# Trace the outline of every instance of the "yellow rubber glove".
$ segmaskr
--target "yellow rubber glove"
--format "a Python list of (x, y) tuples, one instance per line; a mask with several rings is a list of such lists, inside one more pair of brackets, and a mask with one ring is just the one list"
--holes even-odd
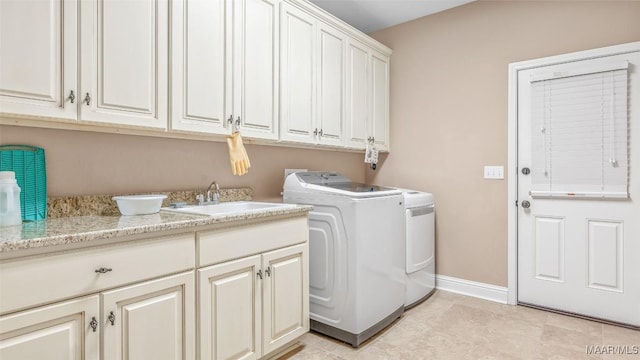
[(251, 167), (250, 162), (245, 149), (243, 145), (242, 138), (239, 132), (234, 132), (232, 135), (227, 137), (227, 141), (229, 150), (230, 162), (233, 174), (236, 175), (241, 176), (247, 173), (249, 168)]

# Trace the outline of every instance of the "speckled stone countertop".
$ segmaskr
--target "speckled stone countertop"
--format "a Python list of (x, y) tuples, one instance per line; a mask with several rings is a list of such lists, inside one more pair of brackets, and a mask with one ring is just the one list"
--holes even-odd
[[(91, 195), (87, 196), (77, 196), (49, 197), (47, 203), (47, 219), (92, 215), (119, 216), (119, 211), (115, 201), (112, 200), (113, 195)], [(253, 192), (251, 188), (232, 188), (230, 189), (220, 189), (219, 193), (221, 202), (236, 201), (248, 201), (252, 200)], [(155, 192), (152, 194), (163, 194), (168, 196), (163, 202), (162, 207), (168, 207), (170, 203), (184, 202), (189, 203), (194, 203), (197, 195), (204, 191), (189, 191)], [(121, 195), (133, 195), (131, 194), (118, 194)]]
[(25, 222), (21, 225), (0, 227), (0, 253), (6, 253), (14, 251), (63, 245), (82, 243), (111, 238), (178, 229), (186, 229), (197, 231), (197, 229), (188, 229), (194, 227), (233, 222), (238, 222), (240, 226), (243, 221), (286, 215), (290, 215), (306, 213), (311, 210), (312, 206), (299, 206), (294, 205), (285, 207), (275, 207), (241, 213), (222, 214), (213, 216), (184, 214), (167, 211), (163, 210), (156, 214), (136, 216), (104, 216), (94, 215), (63, 218), (57, 218), (31, 222)]

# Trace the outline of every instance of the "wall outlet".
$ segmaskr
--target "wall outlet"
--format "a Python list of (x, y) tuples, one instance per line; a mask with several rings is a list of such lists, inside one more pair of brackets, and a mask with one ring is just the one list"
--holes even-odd
[(484, 179), (504, 179), (504, 166), (484, 166)]

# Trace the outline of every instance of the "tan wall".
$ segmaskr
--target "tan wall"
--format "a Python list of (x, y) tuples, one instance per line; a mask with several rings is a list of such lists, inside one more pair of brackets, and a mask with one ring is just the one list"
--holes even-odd
[(253, 188), (255, 198), (274, 198), (281, 195), (284, 168), (307, 168), (311, 170), (336, 170), (360, 181), (364, 181), (362, 154), (252, 145), (246, 146), (252, 166), (248, 174), (240, 177), (231, 174), (226, 143), (111, 134), (76, 131), (33, 128), (13, 126), (0, 126), (0, 144), (29, 144), (44, 148), (47, 162), (48, 194), (53, 196), (128, 193), (169, 190), (189, 190), (206, 188), (214, 178), (224, 188), (247, 186)]
[(371, 36), (393, 49), (391, 68), (391, 153), (375, 172), (367, 171), (367, 180), (380, 184), (413, 188), (433, 192), (436, 200), (437, 273), (502, 286), (507, 286), (507, 181), (483, 180), (483, 165), (507, 165), (508, 63), (640, 40), (640, 1), (479, 1), (377, 32)]

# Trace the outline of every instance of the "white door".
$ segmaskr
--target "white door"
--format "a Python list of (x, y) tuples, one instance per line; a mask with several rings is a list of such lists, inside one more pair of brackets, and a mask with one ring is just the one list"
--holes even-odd
[(200, 359), (258, 359), (261, 355), (261, 283), (257, 272), (261, 269), (260, 255), (255, 255), (198, 270), (199, 294), (199, 312), (200, 326), (199, 333), (200, 341), (199, 349)]
[(27, 359), (50, 360), (99, 360), (99, 346), (100, 326), (98, 322), (99, 304), (98, 295), (54, 304), (0, 317), (0, 360), (22, 360)]
[(346, 108), (347, 112), (346, 125), (346, 139), (349, 146), (359, 148), (365, 148), (367, 141), (367, 137), (371, 136), (368, 129), (369, 115), (369, 60), (368, 47), (361, 43), (354, 40), (349, 39), (347, 43), (347, 63), (346, 72), (347, 76), (346, 85)]
[[(640, 75), (637, 70), (640, 65), (640, 51), (617, 55), (603, 54), (593, 57), (534, 67), (518, 71), (518, 209), (518, 302), (525, 303), (640, 326), (640, 196)], [(622, 92), (609, 94), (604, 90), (593, 91), (593, 98), (575, 94), (586, 85), (573, 86), (593, 75), (594, 89), (615, 84), (612, 71), (599, 70), (628, 61), (628, 97), (626, 83)], [(628, 199), (622, 183), (623, 198), (610, 198), (616, 193), (604, 191), (611, 186), (620, 187), (620, 183), (607, 177), (622, 170), (622, 182), (627, 180), (625, 169), (628, 169)], [(617, 114), (608, 103), (622, 101), (626, 98), (629, 103)], [(536, 89), (539, 79), (546, 81), (565, 81), (566, 87), (560, 88), (550, 82)], [(613, 119), (628, 114), (628, 132)], [(592, 180), (599, 184), (600, 190), (581, 192)], [(611, 133), (622, 139), (623, 145), (610, 141)], [(570, 110), (575, 101), (577, 111)], [(578, 114), (567, 118), (566, 113)]]
[(171, 129), (207, 133), (226, 133), (225, 91), (227, 91), (225, 49), (226, 22), (225, 18), (228, 2), (203, 0), (174, 0), (172, 4), (172, 60)]
[(242, 134), (248, 137), (268, 139), (277, 139), (278, 135), (278, 43), (278, 9), (279, 0), (246, 0), (233, 2), (234, 22), (233, 39), (233, 117), (235, 122), (240, 122)]
[(101, 326), (103, 330), (102, 358), (106, 360), (148, 359), (187, 360), (195, 358), (195, 310), (194, 275), (192, 271), (109, 291), (102, 293), (103, 309)]
[(162, 128), (167, 128), (168, 96), (168, 0), (156, 0), (122, 1), (116, 0), (87, 0), (80, 3), (81, 33), (81, 63), (80, 120), (123, 125)]
[(263, 294), (263, 354), (267, 354), (300, 336), (309, 330), (309, 306), (308, 261), (307, 244), (302, 244), (269, 252), (264, 254), (262, 263), (264, 275)]
[(280, 23), (280, 44), (281, 54), (280, 58), (281, 114), (281, 139), (285, 140), (310, 143), (316, 143), (316, 135), (319, 130), (316, 125), (314, 108), (315, 104), (315, 57), (314, 53), (316, 34), (316, 20), (309, 14), (293, 6), (283, 2), (281, 6)]
[(319, 130), (318, 137), (318, 142), (335, 145), (343, 145), (344, 139), (343, 135), (345, 119), (345, 103), (344, 99), (346, 38), (344, 34), (330, 26), (319, 22), (318, 27), (318, 109), (317, 122)]
[(77, 76), (77, 41), (78, 37), (77, 24), (77, 1), (49, 0), (45, 1), (0, 1), (0, 113), (28, 115), (76, 120), (78, 99)]

